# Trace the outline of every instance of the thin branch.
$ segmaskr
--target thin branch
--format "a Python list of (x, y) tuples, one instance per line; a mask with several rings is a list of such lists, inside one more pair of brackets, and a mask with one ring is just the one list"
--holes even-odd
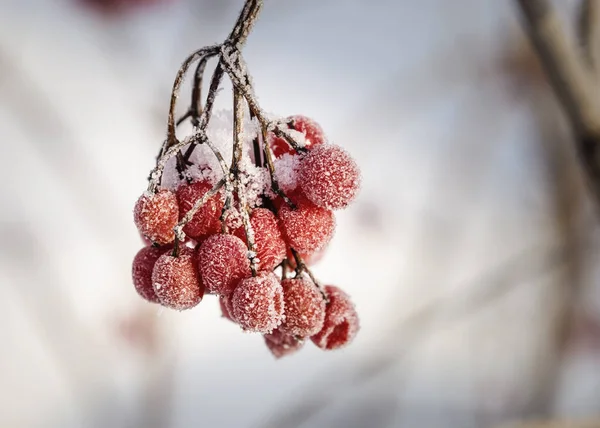
[(295, 205), (285, 194), (280, 187), (276, 176), (273, 155), (268, 143), (267, 134), (266, 128), (261, 126), (263, 146), (267, 168), (269, 172), (271, 181), (271, 187), (274, 192), (281, 197), (284, 201), (290, 208), (295, 209)]
[(184, 216), (174, 228), (175, 234), (179, 241), (183, 241), (185, 238), (185, 234), (182, 229), (187, 224), (204, 204), (212, 197), (218, 193), (225, 184), (225, 179), (223, 178), (217, 182), (213, 188), (207, 192), (200, 198), (195, 202), (193, 206)]
[(600, 63), (600, 0), (583, 0), (579, 12), (578, 33), (583, 50), (585, 59), (592, 70), (596, 70)]
[(545, 68), (551, 83), (570, 121), (577, 138), (577, 148), (591, 180), (596, 199), (600, 202), (600, 159), (598, 155), (600, 142), (600, 111), (598, 89), (594, 78), (584, 65), (578, 50), (571, 39), (566, 33), (555, 10), (549, 0), (515, 0), (522, 12), (531, 41), (537, 52)]
[(302, 273), (306, 273), (322, 295), (325, 301), (329, 300), (324, 288), (321, 284), (316, 278), (306, 264), (303, 259), (295, 249), (291, 249), (291, 251), (296, 263), (296, 274), (301, 275)]
[(257, 261), (254, 239), (254, 232), (251, 225), (247, 205), (245, 183), (241, 178), (242, 170), (241, 172), (243, 157), (243, 124), (244, 100), (238, 90), (234, 89), (234, 157), (232, 165), (232, 174), (236, 177), (235, 181), (240, 213), (246, 237), (248, 249), (248, 257), (253, 277), (257, 275)]

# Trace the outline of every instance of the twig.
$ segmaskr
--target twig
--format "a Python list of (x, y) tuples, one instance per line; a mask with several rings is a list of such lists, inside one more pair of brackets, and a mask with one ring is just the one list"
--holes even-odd
[(568, 116), (576, 136), (577, 149), (588, 173), (597, 201), (600, 201), (600, 160), (598, 148), (600, 144), (600, 100), (595, 79), (583, 63), (582, 58), (572, 40), (566, 35), (558, 16), (549, 0), (515, 0), (522, 12), (531, 41), (537, 52), (547, 73), (551, 83), (564, 109)]
[(585, 59), (593, 71), (599, 66), (600, 60), (600, 1), (596, 0), (583, 0), (579, 12), (578, 33), (583, 50)]
[(324, 288), (316, 278), (306, 264), (303, 259), (295, 249), (291, 249), (292, 254), (296, 262), (296, 274), (301, 275), (302, 273), (306, 273), (322, 295), (325, 301), (329, 300)]
[(265, 127), (261, 127), (262, 133), (263, 147), (267, 168), (269, 172), (271, 181), (271, 187), (274, 192), (281, 197), (284, 201), (290, 208), (295, 209), (296, 207), (294, 203), (287, 197), (280, 187), (276, 176), (273, 155), (268, 143), (267, 135), (268, 135)]
[(239, 210), (242, 220), (247, 242), (248, 252), (248, 256), (252, 273), (252, 276), (256, 276), (258, 260), (256, 256), (254, 237), (254, 232), (250, 222), (246, 197), (246, 192), (244, 180), (239, 176), (243, 174), (241, 170), (243, 166), (243, 122), (244, 100), (238, 90), (234, 89), (234, 125), (233, 129), (234, 135), (234, 158), (232, 164), (232, 176), (234, 174), (239, 206)]
[(185, 238), (185, 234), (182, 229), (193, 217), (202, 206), (212, 197), (218, 193), (225, 184), (225, 179), (223, 178), (217, 182), (213, 188), (207, 192), (200, 198), (195, 202), (193, 206), (184, 216), (174, 228), (175, 235), (179, 241), (183, 241)]

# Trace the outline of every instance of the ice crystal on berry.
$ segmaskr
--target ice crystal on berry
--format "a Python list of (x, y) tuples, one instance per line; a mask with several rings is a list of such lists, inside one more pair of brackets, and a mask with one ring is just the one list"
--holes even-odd
[[(195, 214), (183, 229), (186, 235), (196, 240), (202, 240), (208, 235), (220, 232), (221, 224), (219, 220), (223, 206), (223, 201), (220, 194), (216, 194), (207, 201)], [(180, 220), (193, 207), (197, 200), (203, 197), (213, 187), (208, 181), (200, 181), (192, 184), (183, 184), (178, 188), (176, 193), (179, 206), (179, 212)]]
[(312, 253), (321, 249), (330, 242), (335, 230), (335, 220), (333, 212), (327, 209), (319, 207), (306, 200), (301, 200), (294, 209), (285, 204), (282, 205), (279, 214), (280, 220), (286, 236), (288, 244), (295, 250), (301, 253)]
[(279, 328), (285, 334), (303, 337), (311, 336), (317, 333), (322, 329), (325, 317), (325, 301), (323, 296), (316, 286), (310, 280), (303, 278), (297, 278), (293, 279), (286, 279), (282, 281), (284, 297), (285, 313), (285, 319)]
[(268, 348), (273, 355), (277, 359), (293, 354), (301, 349), (304, 345), (304, 341), (293, 336), (282, 333), (280, 329), (275, 329), (272, 333), (264, 335), (265, 343)]
[(241, 239), (235, 236), (226, 234), (217, 234), (206, 239), (202, 244), (198, 252), (198, 265), (204, 286), (211, 292), (222, 295), (229, 295), (240, 280), (250, 275), (250, 265), (247, 256), (247, 247)]
[(248, 331), (263, 333), (269, 333), (278, 326), (282, 322), (284, 315), (284, 309), (283, 292), (281, 284), (275, 275), (270, 272), (261, 272), (255, 277), (250, 277), (243, 280), (238, 284), (233, 293), (232, 298), (232, 305), (234, 318), (242, 328)]
[(314, 344), (320, 348), (328, 350), (338, 349), (347, 345), (354, 339), (360, 328), (359, 319), (354, 306), (347, 294), (337, 287), (331, 286), (326, 286), (325, 291), (329, 300), (327, 304), (324, 323), (322, 330), (310, 338)]
[(342, 209), (349, 205), (357, 195), (360, 185), (360, 171), (356, 163), (346, 151), (337, 145), (327, 144), (313, 148), (302, 160), (299, 172), (299, 183), (305, 195), (316, 205), (330, 209)]
[(140, 232), (150, 240), (159, 244), (167, 244), (173, 242), (175, 237), (173, 229), (178, 221), (179, 210), (176, 197), (174, 193), (163, 188), (156, 193), (145, 192), (137, 201), (134, 208), (134, 221)]
[(162, 305), (179, 311), (189, 309), (197, 305), (202, 299), (204, 292), (204, 288), (201, 283), (198, 273), (196, 263), (196, 258), (193, 250), (185, 247), (180, 249), (179, 255), (175, 257), (169, 251), (159, 257), (155, 264), (152, 275), (152, 281), (154, 290)]
[(155, 264), (159, 257), (166, 252), (171, 250), (172, 246), (162, 247), (147, 246), (141, 249), (134, 258), (132, 265), (132, 277), (134, 286), (139, 295), (150, 302), (155, 303), (159, 303), (160, 301), (153, 288), (152, 281), (152, 274)]

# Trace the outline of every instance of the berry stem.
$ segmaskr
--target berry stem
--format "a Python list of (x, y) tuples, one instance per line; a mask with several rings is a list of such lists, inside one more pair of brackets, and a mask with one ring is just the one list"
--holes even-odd
[(263, 145), (267, 167), (268, 168), (271, 180), (271, 186), (273, 191), (281, 197), (284, 201), (290, 208), (295, 209), (295, 205), (291, 201), (280, 188), (275, 172), (275, 167), (273, 159), (273, 155), (268, 143), (267, 131), (265, 127), (261, 125)]
[(223, 177), (212, 189), (207, 192), (200, 198), (195, 202), (193, 206), (184, 216), (174, 228), (176, 239), (176, 243), (178, 240), (183, 241), (185, 237), (185, 234), (182, 229), (193, 217), (200, 208), (224, 186), (226, 181)]
[(292, 254), (296, 262), (296, 276), (303, 274), (301, 273), (306, 273), (322, 295), (324, 300), (328, 301), (328, 297), (324, 289), (320, 283), (313, 274), (311, 270), (307, 266), (302, 258), (297, 251), (292, 248), (291, 249)]
[(248, 256), (253, 277), (257, 275), (257, 264), (253, 230), (250, 221), (246, 197), (246, 191), (244, 183), (240, 176), (241, 172), (244, 151), (243, 144), (243, 125), (244, 99), (238, 90), (234, 88), (234, 124), (233, 128), (234, 136), (234, 152), (231, 170), (234, 180), (238, 197), (239, 209), (246, 237), (248, 249)]

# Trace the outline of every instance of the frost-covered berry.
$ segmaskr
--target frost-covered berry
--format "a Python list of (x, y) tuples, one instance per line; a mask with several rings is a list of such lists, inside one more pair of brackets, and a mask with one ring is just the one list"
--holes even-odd
[(132, 278), (134, 286), (139, 295), (150, 302), (155, 303), (159, 303), (160, 302), (153, 288), (152, 281), (152, 274), (154, 266), (159, 257), (172, 249), (172, 246), (160, 247), (148, 246), (141, 249), (136, 255), (133, 260), (132, 267)]
[(175, 235), (173, 229), (178, 224), (179, 212), (176, 195), (167, 189), (162, 189), (155, 193), (145, 192), (137, 201), (134, 208), (134, 221), (140, 233), (152, 241), (162, 245), (173, 242)]
[(278, 359), (296, 352), (304, 346), (304, 341), (293, 336), (282, 333), (279, 329), (274, 329), (272, 333), (264, 335), (265, 343), (273, 355)]
[[(184, 226), (183, 231), (190, 237), (197, 240), (202, 240), (207, 236), (219, 232), (221, 227), (220, 220), (221, 213), (224, 203), (220, 195), (218, 193), (205, 202), (188, 223)], [(200, 181), (190, 184), (184, 184), (178, 187), (176, 194), (179, 206), (179, 219), (183, 218), (199, 199), (203, 197), (212, 187), (210, 183), (206, 181)]]
[[(302, 259), (306, 266), (312, 266), (318, 263), (322, 259), (325, 254), (327, 250), (327, 245), (319, 250), (311, 253), (299, 253), (299, 255)], [(290, 269), (296, 269), (296, 261), (292, 253), (290, 248), (288, 246), (286, 254)]]
[(283, 333), (294, 336), (305, 337), (315, 335), (322, 329), (325, 317), (326, 304), (323, 296), (316, 286), (310, 280), (303, 278), (287, 279), (282, 281), (285, 311), (285, 319), (278, 329)]
[(325, 320), (322, 330), (310, 338), (315, 345), (324, 350), (332, 350), (340, 348), (350, 343), (357, 334), (360, 327), (358, 315), (352, 302), (347, 294), (337, 287), (331, 286), (326, 286), (325, 291), (329, 299), (326, 308)]
[[(250, 218), (250, 222), (254, 233), (255, 250), (257, 254), (259, 270), (272, 270), (285, 258), (286, 252), (286, 245), (276, 217), (271, 211), (265, 208), (257, 208), (252, 211)], [(235, 231), (235, 235), (239, 237), (245, 242), (246, 240), (245, 229), (242, 227)]]
[(221, 296), (219, 297), (219, 301), (221, 312), (223, 317), (233, 322), (235, 322), (234, 318), (233, 317), (233, 309), (231, 305), (231, 300), (230, 296)]
[(223, 234), (209, 236), (201, 245), (198, 254), (198, 265), (204, 286), (211, 292), (221, 295), (229, 295), (240, 280), (251, 275), (250, 265), (247, 255), (247, 247), (241, 239), (233, 235)]
[[(321, 144), (325, 141), (325, 136), (323, 131), (319, 124), (312, 119), (301, 115), (287, 117), (286, 122), (289, 128), (305, 135), (305, 142), (304, 147), (309, 148)], [(278, 137), (274, 134), (270, 134), (269, 142), (275, 156), (278, 158), (286, 154), (294, 154), (295, 152), (284, 138)]]
[(279, 216), (285, 235), (287, 242), (292, 248), (300, 253), (312, 253), (319, 250), (329, 243), (335, 231), (335, 218), (333, 212), (327, 209), (319, 207), (304, 199), (296, 205), (296, 209), (293, 209), (283, 203), (279, 212)]
[(338, 146), (330, 144), (326, 144), (313, 148), (303, 159), (300, 165), (298, 178), (301, 188), (308, 199), (318, 206), (330, 209), (342, 209), (349, 205), (357, 196), (360, 186), (360, 169), (354, 160), (345, 150)]
[(201, 283), (196, 264), (195, 252), (191, 249), (184, 247), (180, 248), (179, 255), (175, 258), (169, 251), (159, 257), (155, 264), (152, 275), (153, 288), (162, 305), (177, 310), (182, 310), (189, 309), (197, 305), (201, 301), (204, 294), (204, 288)]
[(277, 277), (271, 272), (259, 272), (257, 276), (244, 279), (237, 285), (232, 295), (232, 305), (234, 318), (243, 329), (249, 331), (263, 333), (269, 333), (281, 324), (284, 316), (284, 309), (283, 292), (282, 287)]

